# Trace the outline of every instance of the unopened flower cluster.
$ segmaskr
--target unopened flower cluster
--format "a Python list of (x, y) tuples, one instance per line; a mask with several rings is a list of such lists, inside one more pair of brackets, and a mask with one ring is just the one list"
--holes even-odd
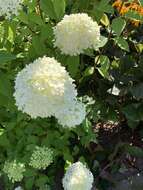
[[(23, 70), (19, 72), (16, 78), (15, 85), (15, 91), (14, 95), (16, 100), (16, 104), (18, 107), (18, 109), (28, 114), (33, 118), (41, 117), (42, 118), (53, 116), (55, 116), (63, 126), (67, 126), (72, 127), (81, 123), (85, 116), (85, 109), (82, 103), (77, 103), (77, 91), (73, 80), (63, 66), (57, 61), (53, 58), (45, 57), (39, 58), (32, 63), (26, 66)], [(69, 114), (72, 115), (73, 120), (75, 121), (71, 122), (71, 117), (70, 119)], [(77, 108), (78, 104), (81, 109)]]
[(14, 183), (14, 182), (18, 182), (22, 180), (23, 176), (23, 174), (25, 171), (25, 165), (22, 163), (20, 163), (15, 160), (10, 162), (9, 161), (5, 162), (3, 170), (10, 180)]
[(73, 56), (78, 55), (84, 52), (84, 50), (89, 49), (87, 48), (92, 48), (96, 49), (97, 44), (100, 42), (100, 28), (97, 23), (98, 22), (93, 21), (91, 17), (90, 17), (85, 13), (76, 13), (78, 14), (65, 15), (61, 22), (60, 22), (54, 27), (54, 31), (55, 39), (54, 45), (60, 49), (63, 54), (65, 54)]
[(36, 169), (46, 169), (53, 161), (53, 152), (50, 148), (46, 147), (42, 146), (44, 147), (39, 147), (37, 146), (33, 152), (31, 157), (29, 165)]
[(23, 1), (24, 0), (0, 0), (0, 16), (7, 16), (5, 17), (10, 18), (12, 14), (13, 15), (18, 15), (19, 10), (22, 8), (22, 5), (21, 5)]
[(64, 190), (91, 190), (93, 182), (93, 176), (91, 172), (87, 169), (85, 165), (84, 166), (81, 162), (77, 162), (73, 164), (68, 168), (66, 173), (63, 179), (63, 184)]

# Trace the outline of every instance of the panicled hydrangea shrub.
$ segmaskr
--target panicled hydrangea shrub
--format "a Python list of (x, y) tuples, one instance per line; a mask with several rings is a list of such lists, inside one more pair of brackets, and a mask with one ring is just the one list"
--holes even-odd
[(78, 55), (84, 52), (84, 50), (89, 49), (87, 48), (92, 48), (96, 49), (96, 47), (100, 42), (100, 28), (97, 23), (96, 21), (95, 21), (85, 13), (76, 13), (78, 14), (65, 15), (63, 19), (54, 27), (54, 33), (55, 37), (54, 46), (59, 48), (63, 54), (65, 54), (73, 56)]
[(31, 156), (29, 165), (36, 169), (46, 169), (53, 161), (53, 152), (50, 148), (46, 147), (42, 146), (44, 147), (39, 147), (37, 146), (33, 152)]
[(22, 9), (22, 4), (23, 0), (0, 0), (0, 16), (6, 16), (8, 18), (12, 17), (10, 16), (13, 15), (18, 15), (19, 10)]
[(67, 170), (65, 175), (63, 179), (63, 184), (64, 190), (91, 190), (93, 182), (93, 176), (91, 172), (87, 169), (85, 165), (84, 166), (81, 162), (77, 162), (73, 164), (67, 169)]
[(15, 91), (14, 95), (18, 109), (28, 114), (33, 118), (41, 117), (42, 118), (54, 116), (58, 119), (59, 123), (64, 126), (73, 127), (77, 125), (81, 124), (85, 117), (85, 109), (82, 103), (77, 102), (77, 91), (73, 80), (63, 66), (57, 61), (53, 58), (45, 57), (39, 58), (32, 63), (28, 65), (21, 71), (17, 75), (15, 82)]
[(63, 66), (53, 58), (45, 57), (41, 58), (39, 58), (32, 63), (28, 65), (21, 71), (18, 74), (15, 81), (15, 91), (14, 95), (16, 100), (16, 104), (18, 107), (18, 109), (28, 114), (33, 118), (39, 117), (43, 118), (45, 117), (54, 116), (56, 112), (58, 112), (64, 107), (75, 99), (77, 95), (77, 90), (76, 92), (75, 86), (72, 79), (69, 75), (68, 73)]
[(10, 162), (8, 161), (5, 162), (3, 170), (6, 175), (7, 173), (8, 178), (14, 183), (15, 182), (20, 182), (23, 178), (23, 174), (25, 171), (25, 165), (22, 163), (18, 162), (15, 160)]
[(84, 104), (82, 102), (76, 101), (72, 105), (68, 105), (64, 110), (63, 108), (63, 112), (58, 112), (56, 115), (57, 119), (58, 117), (58, 121), (63, 127), (67, 127), (72, 128), (76, 126), (76, 125), (80, 125), (85, 118), (86, 113)]

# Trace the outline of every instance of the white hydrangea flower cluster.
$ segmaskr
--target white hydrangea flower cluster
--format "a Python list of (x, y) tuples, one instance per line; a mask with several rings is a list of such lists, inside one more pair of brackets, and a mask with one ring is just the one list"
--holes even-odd
[(22, 5), (21, 5), (23, 1), (24, 0), (0, 0), (0, 16), (2, 16), (6, 15), (7, 18), (10, 18), (12, 14), (13, 15), (18, 15), (19, 10), (22, 9)]
[(53, 151), (49, 148), (44, 146), (42, 147), (37, 146), (33, 152), (31, 156), (29, 165), (33, 167), (33, 168), (40, 169), (46, 169), (53, 161)]
[(23, 174), (25, 171), (25, 165), (22, 163), (18, 162), (15, 160), (10, 162), (8, 161), (5, 162), (3, 170), (5, 174), (6, 173), (9, 179), (14, 183), (14, 182), (18, 182), (22, 180), (23, 176)]
[(84, 166), (81, 162), (77, 162), (73, 164), (68, 168), (66, 173), (63, 179), (63, 184), (64, 190), (91, 190), (93, 182), (93, 176), (91, 172), (87, 169), (85, 165)]
[(84, 104), (80, 102), (76, 101), (75, 102), (75, 103), (62, 110), (62, 112), (58, 112), (56, 116), (57, 116), (58, 120), (59, 123), (64, 127), (68, 126), (69, 127), (73, 127), (77, 125), (80, 125), (81, 124), (81, 120), (82, 122), (85, 118), (86, 113)]
[(73, 56), (78, 55), (84, 52), (84, 50), (89, 49), (87, 48), (92, 48), (96, 49), (96, 46), (99, 44), (100, 40), (100, 28), (96, 22), (90, 17), (85, 13), (76, 13), (78, 14), (65, 15), (63, 19), (54, 27), (54, 33), (55, 37), (54, 46), (59, 48), (63, 54), (65, 54)]
[[(53, 58), (45, 57), (39, 58), (32, 63), (28, 65), (21, 71), (18, 74), (15, 81), (15, 91), (14, 95), (18, 109), (28, 114), (33, 118), (41, 117), (42, 118), (54, 116), (59, 120), (59, 122), (70, 127), (74, 127), (76, 125), (80, 124), (83, 120), (85, 116), (85, 108), (80, 104), (82, 103), (77, 103), (77, 91), (74, 84), (74, 80), (70, 77), (68, 73), (65, 69), (60, 63)], [(71, 120), (66, 114), (71, 114), (74, 120), (72, 125)], [(77, 105), (79, 105), (81, 109), (77, 109)], [(75, 105), (75, 107), (72, 106)], [(65, 122), (64, 120), (65, 117)], [(69, 124), (68, 122), (69, 119)]]

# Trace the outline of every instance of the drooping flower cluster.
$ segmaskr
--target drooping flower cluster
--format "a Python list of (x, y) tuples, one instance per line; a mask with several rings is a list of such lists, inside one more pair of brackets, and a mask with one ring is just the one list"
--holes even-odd
[(64, 190), (91, 190), (93, 182), (93, 176), (91, 172), (87, 169), (85, 165), (84, 166), (81, 162), (77, 162), (73, 164), (68, 168), (66, 173), (63, 179), (63, 184)]
[[(77, 103), (77, 91), (73, 82), (73, 80), (63, 66), (57, 61), (54, 58), (44, 57), (43, 58), (39, 58), (32, 63), (26, 66), (23, 70), (19, 72), (16, 78), (15, 85), (15, 91), (14, 96), (16, 100), (16, 104), (18, 107), (18, 109), (28, 114), (33, 118), (40, 117), (42, 118), (47, 117), (54, 116), (58, 119), (61, 124), (66, 125), (70, 127), (75, 127), (71, 125), (70, 118), (68, 119), (65, 113), (73, 115), (72, 118), (74, 119), (73, 124), (77, 125), (81, 123), (85, 116), (85, 108), (80, 103)], [(81, 109), (77, 109), (77, 104), (79, 105)], [(64, 117), (65, 119), (67, 121), (64, 121)], [(69, 124), (68, 121), (69, 120)]]
[(22, 8), (21, 3), (22, 5), (23, 0), (0, 0), (0, 16), (6, 16), (8, 18), (12, 17), (10, 16), (13, 15), (18, 15), (18, 11)]
[(3, 171), (4, 171), (6, 175), (7, 173), (8, 178), (14, 183), (14, 182), (18, 182), (22, 180), (23, 176), (23, 174), (25, 171), (25, 165), (22, 163), (20, 163), (15, 160), (10, 162), (8, 161), (6, 161), (4, 165)]
[(97, 23), (98, 22), (93, 21), (91, 17), (90, 17), (85, 13), (76, 13), (78, 14), (65, 15), (62, 21), (57, 24), (54, 28), (55, 41), (54, 43), (55, 47), (58, 47), (64, 55), (65, 54), (73, 56), (74, 56), (84, 52), (84, 50), (89, 49), (87, 48), (92, 48), (96, 49), (96, 46), (99, 44), (100, 40), (100, 28)]
[(42, 146), (44, 147), (39, 147), (37, 146), (33, 152), (31, 156), (30, 163), (28, 164), (34, 168), (39, 169), (46, 169), (53, 161), (53, 152), (50, 148), (46, 147)]

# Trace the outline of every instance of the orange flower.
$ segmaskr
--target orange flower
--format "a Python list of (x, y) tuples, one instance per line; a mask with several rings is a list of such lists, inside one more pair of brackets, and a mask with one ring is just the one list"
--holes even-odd
[[(125, 14), (129, 11), (133, 11), (137, 13), (142, 16), (143, 16), (143, 6), (140, 5), (137, 0), (134, 0), (134, 1), (130, 3), (126, 2), (124, 2), (121, 0), (115, 0), (115, 2), (111, 5), (114, 7), (118, 10), (120, 15), (124, 15)], [(132, 19), (131, 23), (136, 26), (138, 26), (141, 22), (141, 21), (133, 19)]]

